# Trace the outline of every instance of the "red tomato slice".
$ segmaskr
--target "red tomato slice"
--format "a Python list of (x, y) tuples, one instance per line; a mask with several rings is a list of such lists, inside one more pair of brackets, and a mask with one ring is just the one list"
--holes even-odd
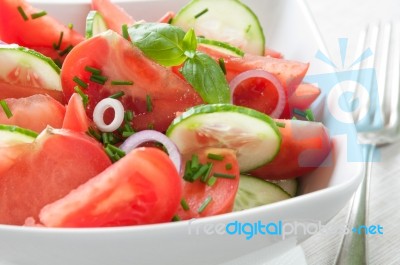
[[(223, 58), (225, 63), (225, 67), (227, 72), (227, 80), (230, 81), (237, 75), (248, 70), (262, 69), (274, 75), (281, 83), (285, 91), (287, 98), (291, 96), (303, 79), (308, 69), (308, 64), (295, 61), (291, 61), (278, 58), (269, 57), (247, 54), (243, 57), (233, 57), (214, 49), (203, 46), (199, 46), (199, 50), (200, 50), (208, 54), (216, 60)], [(263, 85), (257, 84), (254, 89), (254, 83), (260, 83), (260, 81), (253, 81), (246, 82), (248, 86), (242, 85), (242, 92), (235, 96), (235, 101), (239, 102), (242, 101), (246, 102), (245, 106), (257, 109), (259, 109), (264, 112), (264, 110), (274, 109), (277, 103), (277, 98), (274, 94), (271, 98), (267, 99), (268, 95), (266, 93), (271, 91), (271, 87), (267, 82), (263, 81)], [(290, 118), (290, 112), (288, 102), (281, 117), (282, 118)], [(244, 91), (256, 90), (250, 95)], [(265, 95), (262, 95), (261, 91), (265, 91)], [(267, 102), (262, 103), (263, 100), (267, 100)], [(266, 90), (260, 88), (264, 86)], [(251, 100), (250, 96), (255, 98)]]
[[(62, 24), (48, 14), (32, 20), (31, 15), (43, 11), (33, 7), (24, 0), (2, 0), (0, 3), (1, 16), (0, 17), (0, 39), (7, 43), (16, 43), (22, 46), (37, 50), (54, 59), (64, 57), (54, 53), (53, 44), (57, 45), (59, 41), (61, 32), (63, 32), (62, 40), (57, 50), (62, 51), (70, 45), (74, 46), (84, 39), (82, 35)], [(20, 7), (29, 18), (25, 21), (23, 18), (18, 9)], [(46, 49), (53, 52), (45, 53)]]
[(268, 114), (272, 113), (278, 103), (279, 97), (277, 90), (273, 84), (264, 78), (260, 78), (254, 77), (245, 80), (238, 85), (233, 96), (233, 100), (234, 104), (251, 108), (264, 113)]
[(39, 133), (48, 126), (56, 128), (61, 128), (65, 113), (65, 107), (50, 96), (38, 94), (25, 98), (14, 99), (10, 98), (5, 100), (13, 115), (9, 119), (0, 107), (0, 124), (14, 125), (35, 131)]
[(20, 85), (5, 83), (7, 82), (0, 81), (0, 99), (11, 98), (22, 98), (27, 97), (38, 94), (46, 94), (50, 96), (58, 101), (62, 103), (64, 102), (64, 95), (62, 91), (46, 89), (29, 86)]
[[(182, 198), (186, 201), (189, 207), (189, 210), (184, 210), (181, 205), (178, 209), (177, 215), (183, 220), (187, 220), (192, 218), (196, 218), (221, 214), (231, 212), (233, 208), (235, 196), (239, 185), (239, 168), (234, 151), (229, 149), (213, 148), (205, 148), (197, 152), (200, 163), (205, 164), (209, 162), (213, 163), (213, 167), (210, 176), (217, 172), (220, 173), (234, 175), (235, 179), (222, 178), (218, 178), (213, 186), (209, 186), (202, 182), (199, 179), (194, 182), (190, 182), (184, 181), (183, 188), (183, 194)], [(221, 161), (213, 160), (206, 158), (209, 153), (221, 155), (225, 158)], [(210, 202), (200, 214), (198, 211), (201, 206), (208, 197), (212, 198)], [(227, 164), (231, 165), (230, 169), (225, 168)]]
[(66, 108), (65, 116), (63, 122), (62, 128), (67, 129), (78, 132), (83, 132), (83, 133), (87, 132), (90, 125), (90, 122), (88, 117), (87, 117), (85, 109), (80, 95), (76, 93), (74, 93), (71, 97)]
[(280, 151), (273, 161), (251, 172), (252, 175), (262, 178), (269, 179), (288, 179), (302, 176), (310, 172), (319, 166), (325, 159), (328, 155), (331, 149), (331, 142), (326, 128), (322, 123), (296, 120), (277, 120), (286, 124), (285, 128), (279, 128), (282, 135), (282, 141)]
[(122, 35), (122, 25), (126, 24), (127, 26), (131, 25), (135, 23), (135, 21), (124, 9), (108, 0), (92, 0), (92, 9), (100, 12), (104, 19), (108, 27), (114, 31)]
[(15, 158), (12, 166), (0, 174), (0, 199), (1, 203), (0, 212), (0, 223), (7, 224), (22, 225), (27, 217), (37, 218), (41, 208), (45, 205), (61, 198), (80, 185), (101, 172), (108, 167), (111, 163), (100, 144), (85, 134), (72, 132), (65, 130), (47, 129), (27, 148)]
[(313, 84), (301, 83), (297, 88), (293, 94), (289, 97), (289, 105), (291, 109), (291, 110), (296, 109), (304, 110), (308, 108), (317, 98), (320, 94), (321, 93), (320, 89), (312, 85)]
[[(175, 117), (177, 112), (183, 112), (189, 107), (202, 103), (201, 98), (188, 83), (178, 77), (169, 69), (161, 66), (146, 58), (140, 50), (118, 34), (108, 31), (81, 43), (72, 50), (65, 60), (61, 73), (62, 84), (66, 98), (70, 98), (74, 91), (76, 84), (72, 79), (76, 76), (89, 84), (88, 88), (83, 91), (89, 95), (89, 102), (87, 110), (89, 118), (92, 118), (93, 110), (98, 102), (104, 98), (121, 91), (126, 94), (120, 100), (126, 109), (134, 111), (133, 127), (138, 130), (145, 129), (152, 125), (156, 130), (164, 131)], [(102, 70), (102, 75), (108, 77), (108, 81), (103, 86), (89, 80), (92, 73), (85, 70), (86, 66), (94, 67)], [(118, 80), (133, 81), (134, 85), (112, 85), (111, 80)], [(147, 98), (151, 101), (152, 109), (148, 109)]]
[(142, 147), (132, 151), (110, 167), (63, 198), (43, 208), (40, 214), (40, 220), (45, 226), (56, 227), (90, 227), (123, 226), (158, 223), (170, 221), (177, 209), (181, 196), (181, 180), (174, 165), (167, 155), (159, 149)]

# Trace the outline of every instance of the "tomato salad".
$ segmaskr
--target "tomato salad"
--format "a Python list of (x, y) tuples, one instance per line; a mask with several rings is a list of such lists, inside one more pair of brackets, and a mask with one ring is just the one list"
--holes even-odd
[(161, 223), (215, 215), (238, 211), (290, 198), (296, 195), (297, 177), (306, 175), (318, 167), (329, 154), (331, 146), (328, 132), (322, 123), (315, 121), (309, 106), (320, 94), (319, 88), (302, 82), (309, 64), (284, 59), (281, 54), (266, 47), (263, 31), (255, 14), (239, 0), (192, 0), (176, 14), (168, 12), (157, 22), (137, 21), (121, 8), (108, 0), (92, 0), (92, 9), (87, 17), (85, 37), (75, 31), (72, 25), (64, 25), (46, 13), (21, 0), (0, 0), (0, 41), (0, 154), (0, 224), (31, 225), (50, 227), (106, 227)]

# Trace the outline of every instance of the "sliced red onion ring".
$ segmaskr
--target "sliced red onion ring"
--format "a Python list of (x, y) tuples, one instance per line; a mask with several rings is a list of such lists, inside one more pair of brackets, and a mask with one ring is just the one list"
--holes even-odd
[(125, 140), (125, 142), (121, 144), (120, 149), (127, 153), (144, 143), (149, 142), (157, 142), (163, 144), (167, 151), (171, 159), (180, 174), (181, 170), (181, 166), (182, 162), (181, 155), (177, 147), (167, 136), (160, 132), (153, 130), (144, 130), (134, 134)]
[[(96, 106), (93, 113), (93, 120), (100, 131), (105, 132), (112, 132), (118, 129), (121, 125), (123, 121), (124, 117), (124, 108), (121, 102), (115, 99), (111, 98), (106, 98), (102, 100), (96, 105)], [(110, 108), (114, 108), (114, 118), (112, 122), (110, 124), (106, 124), (104, 121), (104, 115), (105, 111)]]
[(276, 89), (278, 93), (278, 101), (274, 110), (268, 115), (274, 118), (279, 118), (283, 111), (285, 106), (286, 101), (286, 97), (284, 89), (280, 82), (275, 76), (270, 73), (263, 70), (250, 70), (242, 73), (233, 78), (229, 84), (231, 91), (231, 98), (233, 104), (233, 96), (237, 87), (241, 83), (245, 80), (252, 78), (263, 78), (267, 80), (272, 83), (272, 84)]

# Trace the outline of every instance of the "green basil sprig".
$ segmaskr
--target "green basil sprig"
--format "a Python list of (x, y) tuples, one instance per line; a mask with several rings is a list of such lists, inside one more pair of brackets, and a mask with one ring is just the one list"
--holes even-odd
[(128, 30), (130, 38), (134, 45), (138, 47), (147, 57), (164, 66), (177, 66), (183, 64), (180, 70), (185, 79), (192, 85), (206, 103), (212, 104), (217, 103), (230, 103), (230, 89), (223, 72), (219, 64), (206, 54), (197, 51), (197, 40), (193, 28), (186, 33), (180, 28), (169, 24), (157, 23), (142, 23), (131, 26)]

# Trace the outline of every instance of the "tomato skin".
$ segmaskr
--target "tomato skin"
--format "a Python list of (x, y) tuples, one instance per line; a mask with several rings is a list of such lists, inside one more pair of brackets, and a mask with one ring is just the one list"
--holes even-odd
[(71, 97), (67, 105), (65, 115), (62, 126), (63, 129), (67, 129), (78, 132), (83, 132), (83, 133), (87, 132), (90, 125), (90, 123), (89, 119), (86, 114), (82, 99), (80, 95), (76, 93), (74, 93)]
[[(126, 109), (134, 111), (133, 127), (138, 130), (147, 129), (150, 125), (160, 131), (165, 131), (178, 112), (184, 111), (188, 108), (202, 103), (201, 98), (189, 84), (175, 75), (171, 70), (155, 63), (144, 56), (142, 52), (129, 41), (111, 31), (107, 31), (77, 45), (68, 55), (64, 63), (61, 73), (61, 78), (65, 96), (69, 99), (74, 92), (75, 83), (72, 79), (76, 76), (88, 83), (89, 87), (83, 91), (89, 95), (89, 103), (87, 109), (88, 118), (92, 118), (93, 109), (99, 101), (117, 92), (123, 91), (125, 95), (119, 99)], [(102, 70), (102, 74), (110, 79), (103, 86), (89, 80), (91, 74), (85, 70), (85, 66), (91, 66)], [(111, 85), (111, 80), (128, 80), (133, 81), (134, 85), (119, 86)], [(146, 100), (149, 95), (154, 109), (148, 112)]]
[(5, 100), (13, 115), (12, 117), (8, 118), (2, 110), (0, 110), (0, 124), (14, 125), (35, 131), (39, 133), (49, 126), (56, 128), (61, 128), (65, 113), (65, 107), (50, 96), (38, 94), (25, 98), (14, 99), (10, 98)]
[(296, 108), (297, 109), (304, 110), (308, 108), (317, 98), (320, 94), (321, 93), (320, 89), (311, 84), (305, 83), (301, 83), (297, 88), (293, 94), (289, 98), (289, 105), (292, 110)]
[(43, 95), (47, 94), (61, 103), (64, 103), (64, 95), (62, 91), (46, 89), (27, 86), (12, 84), (7, 83), (0, 80), (0, 99), (13, 98), (22, 98), (27, 97), (38, 94), (43, 94)]
[(122, 35), (122, 25), (126, 24), (129, 26), (135, 23), (135, 21), (124, 9), (108, 0), (92, 0), (92, 9), (98, 11), (103, 17), (106, 22), (107, 26), (114, 31)]
[(173, 163), (164, 152), (156, 148), (142, 147), (133, 150), (124, 157), (101, 173), (78, 188), (63, 198), (43, 208), (40, 214), (40, 220), (45, 226), (54, 227), (97, 227), (120, 226), (147, 224), (167, 222), (171, 220), (178, 207), (181, 196), (181, 180)]
[(288, 179), (302, 176), (316, 169), (325, 159), (328, 155), (331, 149), (331, 142), (326, 128), (322, 123), (296, 120), (277, 120), (285, 124), (285, 128), (279, 128), (282, 135), (282, 141), (280, 150), (274, 160), (263, 166), (250, 172), (252, 175), (266, 179)]
[[(22, 46), (34, 49), (45, 48), (52, 50), (54, 50), (53, 45), (58, 43), (62, 31), (63, 33), (63, 38), (59, 50), (63, 50), (70, 45), (76, 45), (84, 39), (82, 35), (57, 21), (49, 15), (46, 15), (36, 19), (31, 19), (30, 15), (41, 11), (43, 11), (33, 7), (24, 0), (2, 0), (0, 3), (1, 16), (0, 17), (0, 39), (7, 43), (16, 43)], [(21, 7), (29, 18), (27, 21), (24, 21), (17, 8)], [(55, 58), (60, 58), (57, 54)], [(53, 54), (48, 54), (48, 56), (55, 55)]]
[[(184, 210), (180, 205), (176, 215), (180, 217), (183, 220), (189, 220), (189, 219), (216, 215), (231, 212), (233, 208), (235, 196), (238, 188), (240, 174), (235, 152), (231, 149), (215, 148), (204, 148), (196, 152), (199, 158), (200, 163), (204, 164), (208, 162), (213, 162), (213, 167), (211, 175), (216, 172), (234, 175), (235, 179), (218, 178), (215, 184), (211, 187), (197, 179), (194, 183), (184, 181), (183, 186), (183, 193), (182, 198), (186, 201), (189, 206), (189, 210)], [(212, 200), (202, 213), (198, 213), (199, 208), (207, 197), (211, 196)], [(224, 161), (211, 160), (206, 157), (210, 153), (224, 156)], [(229, 169), (225, 168), (226, 164), (231, 164), (233, 168)]]
[(36, 140), (26, 148), (24, 152), (19, 153), (11, 166), (0, 174), (0, 199), (1, 203), (0, 212), (0, 223), (5, 224), (22, 225), (27, 217), (37, 218), (40, 210), (45, 205), (61, 198), (80, 185), (98, 174), (108, 167), (111, 163), (100, 144), (85, 134), (72, 132), (68, 130), (58, 130), (49, 128), (38, 136)]

